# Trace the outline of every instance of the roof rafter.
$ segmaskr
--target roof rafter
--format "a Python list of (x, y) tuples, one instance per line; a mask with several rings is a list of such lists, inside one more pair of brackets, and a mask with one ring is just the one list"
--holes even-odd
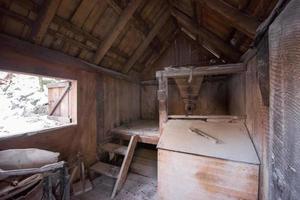
[(134, 53), (124, 67), (122, 71), (124, 73), (128, 73), (132, 67), (137, 61), (154, 38), (158, 33), (164, 24), (166, 23), (170, 16), (170, 14), (169, 10), (165, 10), (167, 11), (163, 11), (158, 21), (154, 26), (147, 36), (146, 38), (135, 51)]
[(76, 26), (82, 27), (82, 26), (87, 18), (90, 12), (94, 7), (96, 5), (97, 1), (93, 0), (82, 0), (80, 4), (76, 10), (76, 11), (73, 15), (71, 19), (71, 21), (72, 23), (78, 25)]
[[(83, 36), (86, 40), (88, 40), (93, 43), (98, 45), (101, 44), (101, 40), (89, 33), (80, 28), (66, 20), (58, 16), (56, 16), (53, 18), (53, 22), (60, 25), (61, 26), (63, 26), (69, 29), (76, 34)], [(121, 51), (117, 48), (111, 47), (112, 52), (116, 54), (125, 59), (127, 59), (129, 56), (125, 53)]]
[(209, 7), (211, 9), (217, 12), (223, 16), (224, 18), (230, 22), (232, 26), (244, 33), (248, 36), (253, 39), (255, 36), (256, 30), (259, 25), (259, 21), (254, 17), (247, 15), (238, 9), (231, 6), (220, 0), (196, 0), (199, 2), (203, 3)]
[(98, 64), (104, 57), (107, 52), (112, 46), (114, 42), (117, 38), (126, 25), (129, 21), (140, 4), (141, 4), (143, 0), (132, 0), (125, 9), (126, 10), (123, 10), (116, 25), (110, 34), (108, 35), (107, 36), (101, 44), (96, 53), (94, 59), (94, 63)]
[(174, 33), (173, 33), (171, 37), (170, 37), (164, 42), (162, 47), (160, 48), (159, 52), (153, 52), (151, 56), (147, 61), (143, 70), (142, 73), (146, 73), (150, 70), (152, 65), (160, 58), (172, 43), (176, 38), (179, 32), (180, 32), (178, 28), (177, 29)]
[[(136, 12), (133, 14), (132, 21), (132, 26), (140, 32), (144, 38), (145, 40), (145, 38), (150, 31), (150, 27), (147, 23), (138, 12)], [(115, 11), (116, 13), (120, 14), (122, 12), (122, 8), (113, 0), (105, 0)], [(160, 38), (155, 37), (153, 40), (157, 41), (159, 44), (160, 46), (162, 42), (158, 39)], [(150, 46), (152, 48), (153, 48), (151, 44)]]
[(31, 36), (30, 36), (33, 41), (37, 44), (39, 44), (42, 42), (43, 38), (45, 35), (51, 22), (55, 15), (57, 9), (60, 4), (61, 0), (46, 0), (42, 6), (41, 10), (40, 10), (32, 29)]
[[(146, 35), (149, 31), (149, 27), (146, 23), (138, 13), (134, 13), (132, 19), (132, 25), (143, 34)], [(113, 0), (105, 0), (113, 9), (116, 13), (120, 15), (122, 12), (122, 8)]]
[(227, 58), (232, 61), (236, 61), (239, 60), (240, 54), (240, 52), (213, 33), (200, 26), (196, 27), (193, 22), (190, 18), (179, 11), (175, 9), (172, 9), (172, 14), (177, 20), (179, 24), (180, 24), (192, 33), (198, 35), (199, 37), (202, 41), (200, 41), (202, 45), (204, 45), (210, 48), (214, 51), (223, 55)]
[(210, 55), (212, 55), (216, 58), (219, 59), (222, 57), (219, 54), (211, 49), (210, 48), (209, 46), (206, 46), (199, 42), (194, 34), (189, 32), (188, 30), (183, 27), (181, 27), (180, 31), (185, 34), (183, 35), (187, 37), (185, 38), (187, 38), (191, 41), (195, 43), (202, 49)]

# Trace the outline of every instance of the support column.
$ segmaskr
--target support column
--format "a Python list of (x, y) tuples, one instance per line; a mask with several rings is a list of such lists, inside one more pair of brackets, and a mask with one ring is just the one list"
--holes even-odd
[(161, 71), (157, 72), (156, 76), (158, 80), (159, 86), (157, 94), (158, 99), (159, 103), (159, 130), (160, 134), (162, 134), (163, 128), (168, 119), (168, 85), (168, 78), (163, 75), (165, 74)]

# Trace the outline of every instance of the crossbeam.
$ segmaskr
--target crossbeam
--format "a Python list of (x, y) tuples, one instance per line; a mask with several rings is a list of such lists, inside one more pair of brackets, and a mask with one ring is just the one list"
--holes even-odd
[(176, 9), (172, 9), (172, 15), (177, 19), (178, 23), (184, 27), (189, 31), (192, 33), (198, 35), (201, 40), (203, 44), (202, 45), (208, 46), (213, 48), (214, 51), (222, 53), (225, 57), (235, 62), (239, 60), (240, 55), (239, 51), (234, 48), (234, 47), (224, 41), (219, 37), (218, 36), (202, 27), (201, 26), (197, 27), (190, 18), (182, 13)]
[(100, 46), (95, 55), (94, 59), (94, 63), (97, 64), (101, 62), (107, 52), (112, 46), (115, 41), (126, 25), (132, 17), (134, 13), (143, 0), (134, 0), (129, 3), (129, 4), (121, 14), (119, 18), (119, 20), (114, 28), (111, 33), (109, 33)]
[(140, 45), (128, 61), (124, 67), (122, 71), (123, 73), (127, 74), (142, 55), (151, 42), (154, 38), (159, 32), (163, 26), (167, 21), (169, 19), (170, 15), (169, 11), (168, 10), (166, 11), (160, 15), (160, 19), (158, 21), (154, 26), (146, 38)]
[(157, 71), (156, 76), (157, 78), (161, 76), (162, 75), (165, 77), (169, 78), (174, 77), (181, 77), (193, 75), (193, 76), (200, 75), (211, 75), (230, 74), (245, 72), (246, 71), (246, 67), (244, 63), (237, 63), (235, 64), (230, 64), (218, 65), (199, 67), (193, 67), (195, 66), (187, 67), (180, 67), (178, 68), (168, 67), (161, 71)]
[(254, 17), (246, 14), (236, 8), (233, 7), (220, 0), (198, 0), (198, 2), (205, 3), (208, 7), (222, 15), (227, 21), (231, 23), (232, 26), (244, 33), (248, 36), (253, 39), (255, 37), (256, 29), (259, 25), (259, 21)]
[(49, 26), (51, 22), (54, 17), (59, 5), (61, 1), (62, 0), (46, 0), (42, 6), (42, 8), (41, 8), (36, 21), (33, 26), (31, 36), (31, 38), (35, 43), (40, 44), (42, 41), (44, 37), (47, 32)]

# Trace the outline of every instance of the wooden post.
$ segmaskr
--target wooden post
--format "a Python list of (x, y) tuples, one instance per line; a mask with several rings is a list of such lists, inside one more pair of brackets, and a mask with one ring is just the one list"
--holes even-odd
[(158, 80), (159, 86), (157, 95), (159, 103), (159, 129), (160, 135), (162, 134), (164, 123), (166, 123), (168, 118), (168, 96), (168, 81), (167, 77), (165, 77), (163, 72), (162, 71), (158, 71), (160, 72), (157, 72), (156, 76)]

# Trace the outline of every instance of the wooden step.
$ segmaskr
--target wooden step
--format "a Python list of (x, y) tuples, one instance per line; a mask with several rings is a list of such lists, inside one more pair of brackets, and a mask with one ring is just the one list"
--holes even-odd
[(101, 174), (114, 178), (118, 178), (119, 173), (120, 171), (120, 167), (116, 166), (101, 162), (97, 162), (97, 163), (93, 165), (90, 169), (91, 170), (97, 173)]
[(125, 156), (127, 152), (127, 146), (125, 146), (113, 143), (105, 143), (107, 144), (103, 144), (100, 148), (105, 151), (107, 152), (114, 153), (121, 155), (124, 155)]
[(128, 145), (128, 149), (124, 158), (122, 165), (120, 169), (120, 172), (115, 184), (111, 197), (113, 199), (115, 196), (120, 190), (126, 180), (127, 175), (134, 153), (137, 144), (138, 138), (138, 136), (134, 135), (133, 135), (130, 140), (129, 144)]

